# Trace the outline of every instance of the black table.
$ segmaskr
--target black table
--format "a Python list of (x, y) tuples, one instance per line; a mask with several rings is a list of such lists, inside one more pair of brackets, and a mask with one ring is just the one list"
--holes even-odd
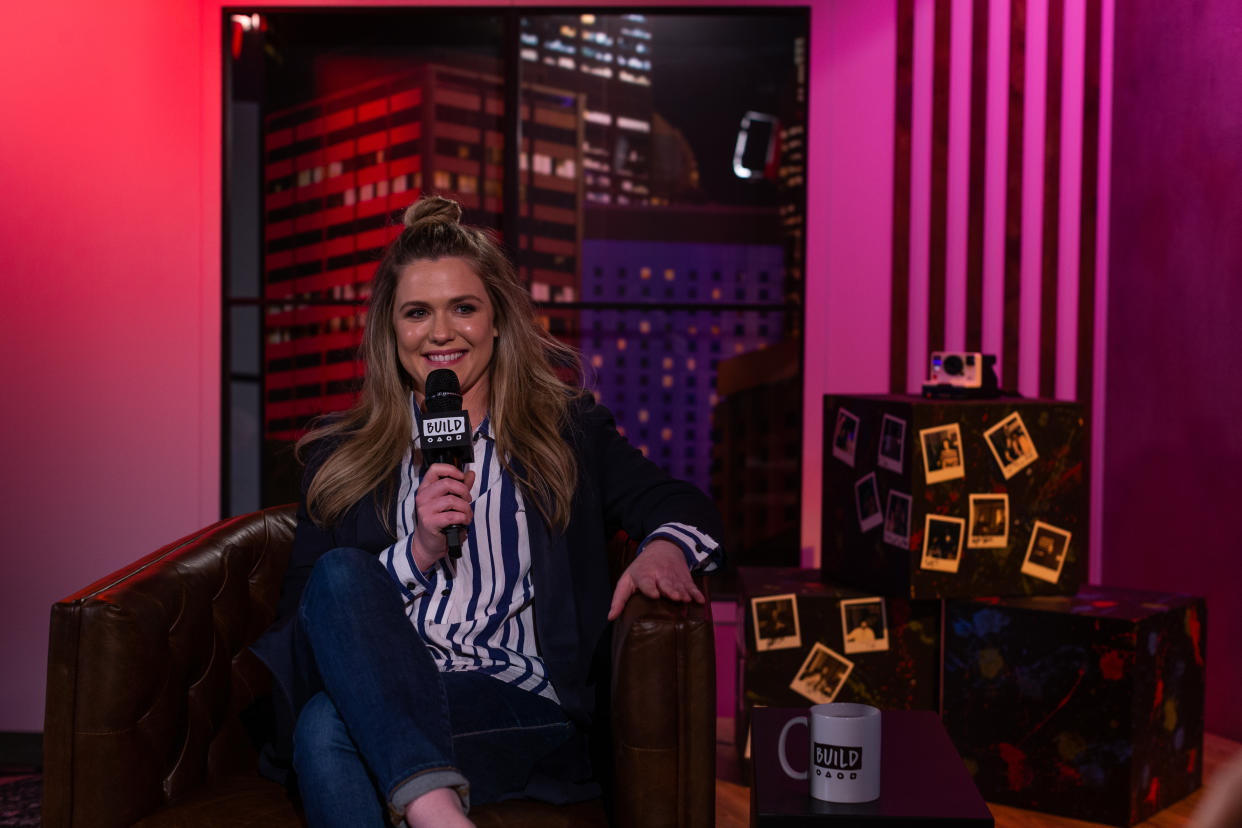
[[(789, 826), (833, 826), (854, 825), (894, 827), (936, 824), (959, 826), (994, 826), (994, 820), (936, 714), (928, 711), (883, 711), (881, 743), (881, 798), (870, 803), (848, 804), (822, 802), (809, 796), (808, 782), (789, 779), (782, 771), (776, 750), (781, 729), (790, 718), (809, 714), (806, 708), (755, 708), (752, 712), (752, 751), (751, 828), (785, 828)], [(807, 767), (809, 756), (809, 735), (807, 727), (795, 726), (788, 732), (786, 749), (790, 765), (799, 772)]]

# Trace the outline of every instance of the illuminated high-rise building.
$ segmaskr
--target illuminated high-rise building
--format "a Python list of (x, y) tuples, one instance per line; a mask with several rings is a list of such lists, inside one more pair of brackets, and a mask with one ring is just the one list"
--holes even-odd
[(524, 80), (577, 91), (585, 94), (583, 167), (584, 197), (588, 203), (622, 205), (649, 203), (653, 121), (652, 76), (652, 30), (645, 17), (639, 14), (588, 14), (572, 15), (544, 14), (523, 16), (521, 24), (521, 52)]
[(781, 340), (785, 324), (784, 257), (778, 211), (774, 208), (680, 207), (588, 208), (583, 253), (583, 301), (601, 306), (582, 310), (582, 349), (588, 355), (600, 401), (612, 408), (626, 437), (669, 473), (710, 490), (713, 408), (719, 400), (715, 389), (717, 364), (731, 357), (765, 348)]
[[(264, 324), (265, 437), (276, 441), (297, 439), (312, 416), (350, 406), (364, 370), (357, 353), (370, 281), (385, 245), (401, 230), (401, 212), (424, 191), (453, 197), (462, 205), (465, 223), (501, 228), (504, 133), (504, 90), (501, 78), (428, 63), (408, 73), (377, 81), (268, 115), (264, 129), (265, 298), (287, 304), (270, 309)], [(572, 92), (522, 85), (519, 248), (515, 255), (520, 274), (538, 301), (575, 301), (581, 244), (582, 100)], [(576, 310), (545, 310), (543, 323), (557, 335), (574, 336), (577, 328)]]

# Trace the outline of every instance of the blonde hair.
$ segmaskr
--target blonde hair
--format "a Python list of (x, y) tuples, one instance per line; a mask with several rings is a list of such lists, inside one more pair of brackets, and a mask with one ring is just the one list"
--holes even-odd
[[(554, 339), (536, 322), (532, 300), (506, 255), (483, 230), (461, 224), (461, 207), (453, 200), (429, 195), (412, 204), (404, 213), (404, 229), (389, 245), (375, 273), (361, 350), (366, 370), (358, 402), (344, 414), (321, 419), (297, 444), (298, 457), (321, 439), (335, 446), (313, 477), (307, 495), (308, 513), (319, 526), (332, 526), (357, 502), (373, 491), (383, 524), (391, 530), (388, 508), (395, 494), (395, 473), (410, 443), (413, 426), (409, 397), (413, 381), (398, 361), (392, 316), (397, 283), (404, 268), (414, 261), (456, 256), (467, 261), (483, 283), (493, 307), (497, 338), (489, 370), (490, 398), (490, 431), (505, 468), (550, 524), (562, 530), (568, 525), (572, 498), (577, 484), (577, 464), (562, 433), (569, 421), (569, 407), (582, 390), (582, 370), (577, 352)], [(571, 373), (578, 381), (576, 389), (561, 381), (558, 371)]]

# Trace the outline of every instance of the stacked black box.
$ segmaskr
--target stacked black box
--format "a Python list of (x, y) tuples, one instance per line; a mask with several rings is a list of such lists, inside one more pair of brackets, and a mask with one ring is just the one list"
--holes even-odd
[(739, 654), (735, 720), (735, 741), (745, 769), (751, 711), (755, 707), (795, 707), (830, 701), (862, 702), (884, 709), (937, 710), (940, 654), (940, 602), (916, 601), (901, 597), (887, 598), (823, 583), (817, 569), (742, 567), (738, 569)]
[(828, 396), (824, 399), (823, 579), (878, 595), (945, 599), (941, 711), (947, 729), (986, 800), (1119, 825), (1132, 825), (1194, 791), (1202, 780), (1205, 608), (1202, 598), (1087, 586), (1088, 492), (1086, 411), (1075, 403), (1018, 399), (936, 400), (899, 396)]
[(1084, 408), (1076, 403), (1014, 399), (952, 401), (896, 396), (826, 396), (824, 401), (823, 526), (822, 563), (825, 579), (886, 595), (925, 598), (1074, 593), (1086, 574), (1087, 525), (1086, 420)]
[(946, 601), (943, 722), (986, 800), (1115, 825), (1133, 825), (1197, 790), (1202, 777), (1206, 606), (1200, 597), (1085, 586), (1076, 597), (1056, 596)]

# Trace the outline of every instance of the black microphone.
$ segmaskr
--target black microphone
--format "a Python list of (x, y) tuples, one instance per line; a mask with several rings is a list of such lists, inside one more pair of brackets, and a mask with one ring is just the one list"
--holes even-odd
[[(436, 369), (427, 376), (425, 387), (425, 414), (422, 421), (422, 452), (427, 464), (446, 463), (460, 469), (473, 460), (473, 450), (468, 412), (464, 411), (458, 376), (450, 369)], [(461, 525), (452, 525), (444, 528), (450, 558), (457, 559), (461, 557), (462, 537), (467, 528)]]

